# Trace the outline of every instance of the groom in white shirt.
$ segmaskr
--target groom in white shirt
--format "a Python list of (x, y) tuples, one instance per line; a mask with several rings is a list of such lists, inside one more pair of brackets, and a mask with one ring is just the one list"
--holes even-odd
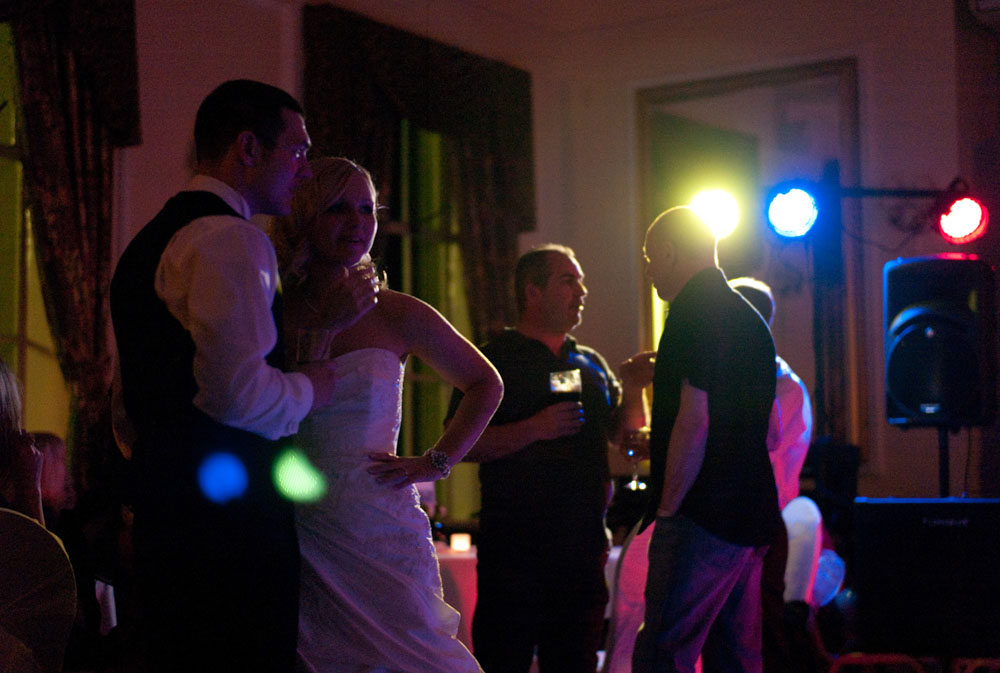
[(281, 438), (294, 433), (309, 410), (329, 403), (335, 383), (332, 363), (313, 364), (295, 373), (284, 372), (279, 282), (274, 250), (264, 230), (249, 220), (253, 214), (287, 215), (295, 187), (311, 174), (306, 156), (310, 143), (300, 104), (286, 92), (258, 81), (236, 80), (221, 84), (201, 103), (195, 123), (197, 174), (132, 241), (120, 259), (111, 287), (111, 308), (120, 361), (123, 402), (136, 434), (133, 452), (136, 480), (134, 547), (146, 665), (150, 671), (293, 671), (298, 611), (298, 551), (291, 504), (277, 492), (271, 475)]

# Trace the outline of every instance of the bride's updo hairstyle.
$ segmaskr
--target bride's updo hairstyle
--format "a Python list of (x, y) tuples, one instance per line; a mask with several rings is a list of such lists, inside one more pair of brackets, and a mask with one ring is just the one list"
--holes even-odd
[[(317, 216), (332, 206), (342, 195), (351, 177), (355, 174), (363, 175), (375, 194), (374, 186), (370, 173), (363, 167), (349, 159), (341, 157), (320, 157), (311, 161), (310, 165), (313, 175), (296, 189), (292, 203), (291, 211), (288, 216), (273, 218), (271, 228), (271, 237), (275, 248), (282, 282), (286, 288), (292, 288), (302, 284), (306, 279), (308, 266), (312, 253), (309, 241), (309, 232)], [(361, 262), (371, 261), (367, 255)]]

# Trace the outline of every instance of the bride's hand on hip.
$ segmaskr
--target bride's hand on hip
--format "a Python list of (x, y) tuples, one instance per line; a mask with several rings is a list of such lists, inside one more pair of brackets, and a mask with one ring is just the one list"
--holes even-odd
[(442, 476), (441, 472), (434, 468), (427, 456), (404, 457), (386, 453), (375, 453), (368, 456), (372, 463), (367, 469), (368, 473), (374, 476), (378, 483), (384, 485), (399, 489), (420, 482), (437, 480)]

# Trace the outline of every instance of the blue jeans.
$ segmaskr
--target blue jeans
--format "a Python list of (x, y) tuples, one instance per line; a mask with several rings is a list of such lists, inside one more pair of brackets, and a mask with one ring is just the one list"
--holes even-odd
[(761, 673), (761, 576), (762, 560), (767, 547), (748, 547), (731, 544), (711, 534), (684, 516), (658, 518), (649, 546), (649, 567), (645, 592), (646, 604), (645, 621), (637, 637), (633, 658), (633, 673), (694, 673), (697, 660), (701, 654), (704, 673)]

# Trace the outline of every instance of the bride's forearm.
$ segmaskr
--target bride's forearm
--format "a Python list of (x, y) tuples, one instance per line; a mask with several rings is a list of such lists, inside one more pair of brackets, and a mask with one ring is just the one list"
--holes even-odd
[(432, 449), (446, 453), (449, 457), (449, 465), (453, 466), (460, 462), (477, 441), (489, 423), (502, 398), (503, 388), (499, 378), (488, 377), (470, 386), (466, 390), (453, 416), (448, 422), (442, 435)]

